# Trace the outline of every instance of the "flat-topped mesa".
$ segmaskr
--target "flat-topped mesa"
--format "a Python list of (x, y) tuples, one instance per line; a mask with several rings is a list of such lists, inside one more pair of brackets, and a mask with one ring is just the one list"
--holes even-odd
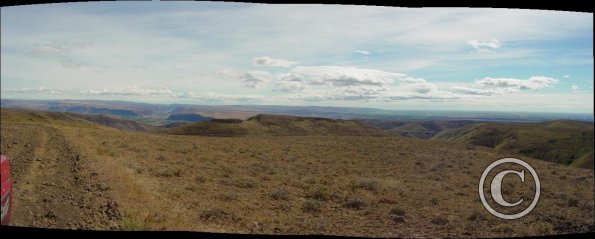
[(343, 122), (349, 120), (332, 119), (328, 118), (314, 117), (309, 117), (289, 115), (262, 114), (258, 114), (258, 115), (248, 118), (247, 121), (256, 121), (265, 124), (280, 124), (292, 122), (303, 121), (315, 121), (336, 122)]
[(217, 136), (263, 135), (303, 136), (312, 135), (386, 135), (382, 130), (369, 127), (360, 122), (351, 120), (343, 120), (323, 118), (285, 115), (259, 114), (244, 121), (237, 119), (216, 119), (187, 125), (166, 131), (166, 133), (175, 134)]
[(211, 119), (212, 122), (220, 123), (235, 124), (241, 123), (244, 121), (240, 119)]
[(167, 120), (177, 121), (192, 122), (197, 122), (209, 120), (214, 118), (210, 117), (207, 117), (200, 114), (190, 113), (188, 114), (172, 114), (168, 116)]

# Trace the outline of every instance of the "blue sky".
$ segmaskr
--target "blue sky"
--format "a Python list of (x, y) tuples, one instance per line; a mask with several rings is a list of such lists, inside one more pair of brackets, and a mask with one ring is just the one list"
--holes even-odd
[(438, 8), (409, 9), (404, 8), (327, 5), (277, 5), (242, 3), (176, 2), (97, 2), (93, 3), (65, 3), (7, 7), (1, 8), (1, 97), (23, 99), (90, 99), (123, 100), (157, 103), (304, 105), (370, 107), (389, 109), (526, 111), (593, 113), (593, 14), (555, 11), (494, 9)]

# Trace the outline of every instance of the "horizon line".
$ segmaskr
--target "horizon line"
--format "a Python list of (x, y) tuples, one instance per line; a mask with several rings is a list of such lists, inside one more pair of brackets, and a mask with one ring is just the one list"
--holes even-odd
[(7, 98), (0, 97), (0, 100), (32, 101), (97, 101), (120, 102), (155, 105), (183, 105), (206, 106), (253, 106), (276, 107), (306, 107), (329, 108), (358, 109), (378, 110), (392, 112), (412, 112), (410, 111), (419, 112), (456, 112), (479, 113), (510, 113), (541, 114), (569, 114), (590, 115), (595, 116), (595, 112), (570, 112), (538, 111), (522, 111), (482, 110), (468, 110), (462, 109), (440, 110), (409, 109), (386, 109), (374, 107), (360, 107), (338, 106), (303, 105), (281, 105), (259, 104), (208, 104), (186, 103), (150, 103), (138, 101), (106, 99), (29, 99)]

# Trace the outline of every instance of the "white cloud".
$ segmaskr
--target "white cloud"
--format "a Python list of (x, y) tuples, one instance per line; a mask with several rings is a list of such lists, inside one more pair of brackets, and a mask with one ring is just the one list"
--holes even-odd
[(563, 75), (564, 78), (569, 78), (571, 76), (569, 75)]
[(66, 90), (61, 88), (55, 88), (39, 87), (37, 88), (28, 88), (10, 89), (6, 89), (2, 88), (1, 91), (5, 93), (29, 94), (62, 94), (66, 92)]
[(557, 79), (549, 77), (541, 76), (533, 76), (528, 79), (524, 80), (523, 79), (505, 78), (493, 78), (487, 77), (476, 81), (477, 84), (483, 87), (506, 88), (514, 88), (522, 90), (538, 90), (546, 88), (551, 87), (559, 82)]
[(572, 85), (571, 88), (574, 92), (575, 91), (579, 90), (579, 87), (576, 85)]
[(276, 87), (285, 92), (299, 92), (305, 90), (306, 88), (305, 84), (303, 82), (295, 81), (280, 81), (276, 83)]
[[(431, 94), (437, 92), (437, 86), (421, 78), (411, 77), (401, 73), (396, 73), (373, 69), (368, 69), (340, 66), (299, 66), (294, 68), (293, 72), (278, 75), (279, 81), (276, 86), (284, 91), (288, 92), (297, 93), (291, 96), (287, 96), (287, 99), (312, 101), (329, 100), (337, 101), (344, 100), (377, 100), (382, 98), (382, 101), (389, 101), (401, 99), (426, 98), (440, 98), (440, 96), (432, 96)], [(399, 85), (391, 85), (395, 81), (401, 82)], [(303, 84), (308, 83), (311, 88)]]
[(471, 40), (467, 42), (474, 50), (476, 52), (490, 52), (489, 48), (490, 49), (496, 49), (501, 47), (502, 45), (499, 40), (493, 39), (492, 40), (485, 42), (480, 41), (476, 40)]
[(412, 85), (408, 87), (416, 89), (413, 91), (422, 92), (427, 92), (435, 88), (434, 84), (429, 84), (425, 79), (408, 76), (406, 74), (390, 72), (374, 69), (369, 69), (352, 67), (338, 66), (297, 66), (292, 71), (307, 76), (309, 80), (308, 83), (312, 85), (328, 85), (336, 87), (361, 86), (386, 86), (398, 81), (402, 85)]
[(34, 88), (6, 89), (1, 89), (1, 93), (12, 94), (43, 95), (58, 95), (61, 97), (81, 97), (84, 99), (90, 99), (99, 97), (100, 100), (107, 96), (114, 96), (131, 98), (142, 97), (147, 98), (145, 97), (160, 99), (168, 98), (175, 99), (190, 99), (200, 101), (211, 102), (224, 101), (228, 102), (247, 101), (260, 101), (265, 98), (261, 95), (234, 95), (209, 92), (195, 93), (197, 92), (190, 91), (182, 93), (176, 93), (165, 87), (135, 86), (131, 86), (127, 87), (114, 89), (110, 88), (79, 90), (73, 89), (51, 88), (44, 87)]
[(288, 92), (298, 92), (302, 91), (306, 89), (306, 86), (304, 81), (304, 77), (299, 74), (293, 73), (288, 73), (280, 74), (276, 77), (280, 80), (276, 83), (276, 85), (281, 91)]
[(431, 91), (437, 90), (437, 86), (431, 83), (427, 83), (423, 82), (425, 83), (414, 83), (405, 85), (401, 88), (408, 90), (406, 91), (411, 91), (423, 94), (425, 94)]
[(466, 95), (470, 95), (487, 96), (517, 93), (521, 92), (521, 90), (538, 90), (550, 87), (559, 82), (558, 80), (550, 77), (540, 76), (533, 76), (526, 80), (510, 78), (493, 78), (487, 77), (476, 81), (473, 87), (457, 85), (450, 87), (450, 91), (454, 93)]
[(376, 95), (380, 93), (388, 91), (388, 88), (383, 86), (375, 86), (363, 85), (361, 86), (353, 86), (345, 87), (345, 88), (341, 90), (346, 94), (350, 95), (365, 96), (369, 96)]
[(438, 100), (438, 101), (445, 100), (449, 100), (465, 98), (463, 97), (465, 96), (454, 94), (451, 92), (439, 90), (432, 89), (432, 90), (425, 92), (423, 89), (422, 92), (417, 91), (403, 90), (393, 89), (382, 94), (378, 96), (375, 100), (381, 102), (390, 102), (406, 100), (433, 100), (431, 101)]
[(372, 53), (370, 51), (360, 50), (356, 50), (352, 52), (357, 53), (364, 55), (368, 55)]
[(290, 72), (289, 73), (279, 74), (277, 78), (281, 81), (293, 81), (302, 82), (305, 80), (303, 76), (302, 75)]
[(406, 76), (408, 77), (403, 77), (399, 78), (402, 82), (407, 83), (426, 83), (426, 80), (422, 78), (418, 78), (412, 77)]
[(264, 83), (269, 82), (272, 78), (272, 77), (271, 73), (264, 71), (248, 71), (239, 78), (244, 82), (244, 86), (251, 88), (257, 88)]
[(395, 78), (405, 77), (405, 74), (388, 72), (372, 69), (365, 69), (352, 67), (334, 66), (298, 66), (293, 69), (293, 72), (309, 76), (311, 84), (329, 84), (333, 86), (344, 86), (367, 85), (373, 85), (380, 86), (392, 83)]
[(255, 58), (252, 61), (252, 62), (254, 66), (269, 67), (283, 67), (287, 68), (299, 63), (295, 62), (294, 62), (283, 59), (274, 59), (267, 56), (263, 56), (265, 57), (261, 57)]
[(96, 89), (78, 91), (78, 94), (85, 95), (101, 95), (124, 96), (156, 96), (173, 97), (177, 97), (177, 95), (169, 89), (164, 87), (147, 87), (132, 86), (128, 87), (115, 89), (108, 89), (104, 88), (99, 90), (94, 90)]
[(191, 99), (201, 101), (210, 102), (231, 101), (229, 102), (240, 101), (259, 101), (263, 99), (263, 96), (259, 95), (234, 95), (214, 93), (213, 92), (197, 93), (190, 91), (177, 96), (178, 98)]
[(64, 95), (95, 96), (101, 95), (102, 96), (154, 96), (177, 97), (177, 95), (167, 88), (161, 87), (149, 87), (129, 86), (129, 87), (110, 89), (105, 88), (101, 89), (76, 90), (72, 89), (54, 88), (43, 87), (35, 88), (4, 89), (0, 90), (4, 93), (31, 94), (54, 95)]
[(365, 100), (369, 100), (377, 98), (379, 94), (388, 90), (386, 87), (379, 86), (365, 85), (359, 85), (357, 86), (351, 86), (341, 87), (329, 89), (310, 89), (293, 94), (281, 97), (281, 98), (285, 100), (300, 101), (344, 101)]
[(496, 94), (495, 90), (489, 90), (473, 88), (460, 86), (453, 86), (455, 87), (451, 87), (451, 91), (457, 93), (475, 95), (492, 95)]
[(429, 83), (414, 83), (395, 86), (367, 85), (352, 85), (327, 89), (309, 89), (284, 97), (284, 99), (291, 100), (320, 101), (356, 101), (361, 100), (377, 102), (389, 102), (402, 100), (423, 99), (440, 100), (462, 98), (450, 92), (438, 90), (436, 85)]
[(498, 88), (486, 89), (474, 88), (462, 86), (455, 86), (450, 88), (450, 91), (454, 93), (472, 95), (477, 95), (486, 96), (497, 95), (515, 93), (521, 92), (517, 89), (513, 88)]

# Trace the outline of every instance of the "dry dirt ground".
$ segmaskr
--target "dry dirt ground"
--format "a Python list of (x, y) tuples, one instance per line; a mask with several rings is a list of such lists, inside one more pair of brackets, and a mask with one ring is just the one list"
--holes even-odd
[[(593, 170), (568, 167), (491, 149), (450, 143), (390, 137), (354, 136), (294, 136), (220, 137), (184, 136), (122, 131), (106, 127), (45, 123), (25, 118), (2, 121), (0, 150), (11, 158), (14, 181), (14, 208), (12, 225), (42, 227), (117, 230), (179, 230), (221, 232), (278, 234), (319, 234), (388, 237), (497, 237), (537, 235), (594, 231), (594, 180)], [(515, 157), (525, 160), (537, 170), (542, 185), (541, 198), (535, 209), (528, 215), (518, 220), (506, 221), (492, 216), (481, 205), (477, 191), (478, 180), (485, 167), (495, 160), (504, 157)], [(513, 178), (503, 182), (516, 199), (524, 187), (513, 188), (517, 182)]]
[(93, 179), (97, 174), (91, 169), (85, 166), (80, 154), (73, 150), (71, 144), (59, 130), (49, 126), (29, 124), (16, 124), (8, 126), (2, 125), (2, 152), (10, 156), (11, 169), (14, 189), (13, 199), (15, 209), (13, 213), (12, 225), (57, 228), (82, 229), (118, 229), (118, 216), (117, 203), (103, 193), (104, 189)]

